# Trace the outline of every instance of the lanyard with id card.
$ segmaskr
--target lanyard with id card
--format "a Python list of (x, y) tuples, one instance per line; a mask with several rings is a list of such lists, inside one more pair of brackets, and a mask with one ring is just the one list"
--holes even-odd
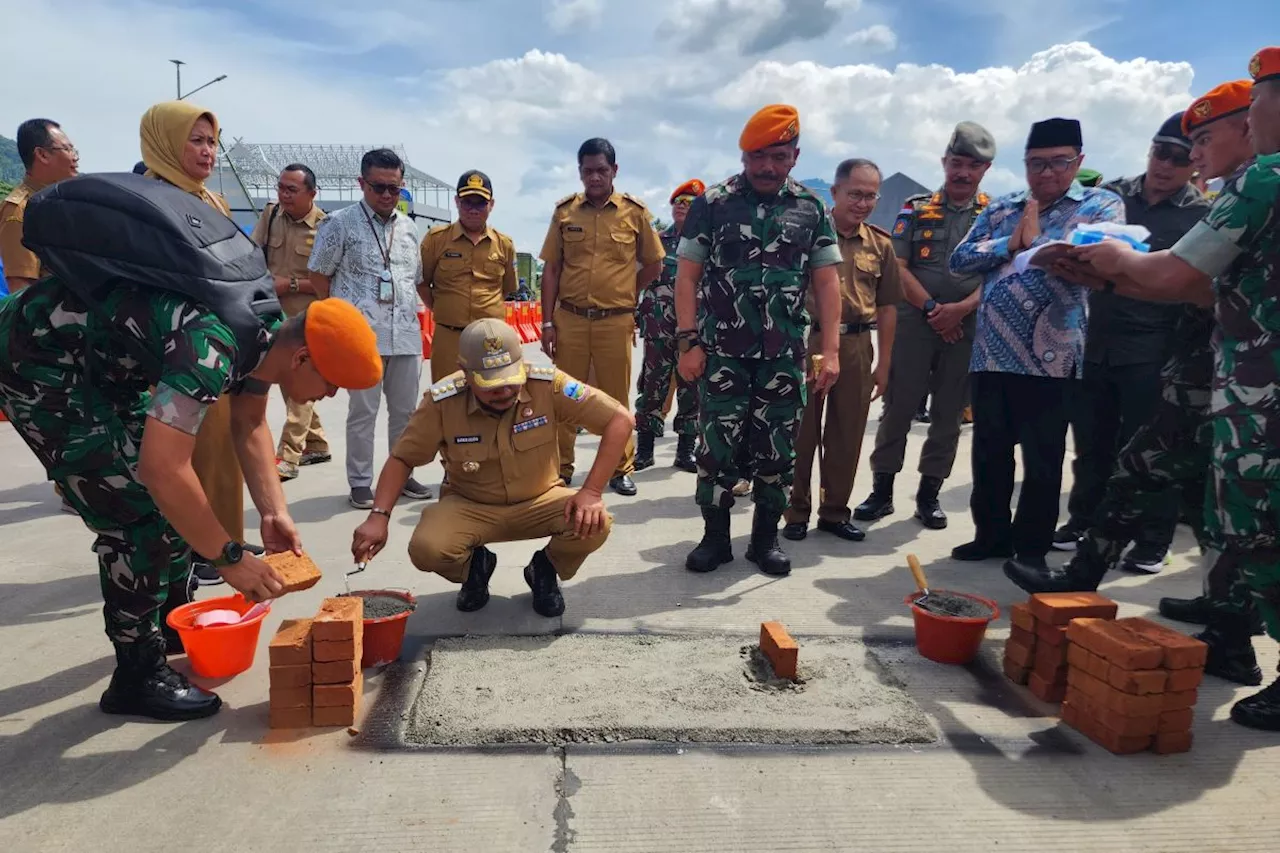
[(382, 303), (394, 303), (395, 299), (394, 285), (390, 268), (391, 252), (394, 245), (394, 239), (395, 231), (398, 220), (393, 212), (390, 227), (388, 233), (388, 245), (384, 247), (367, 209), (361, 207), (379, 250), (383, 263), (383, 268), (378, 277), (378, 301)]

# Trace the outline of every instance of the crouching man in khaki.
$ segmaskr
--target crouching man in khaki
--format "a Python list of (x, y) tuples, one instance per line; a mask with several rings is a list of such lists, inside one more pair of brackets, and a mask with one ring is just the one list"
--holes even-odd
[[(418, 570), (434, 572), (461, 586), (456, 607), (466, 613), (483, 608), (489, 599), (488, 583), (496, 564), (496, 555), (485, 547), (488, 543), (551, 537), (549, 543), (535, 554), (523, 574), (533, 593), (533, 610), (545, 617), (562, 615), (565, 606), (557, 580), (572, 579), (587, 556), (602, 546), (611, 529), (612, 518), (605, 510), (601, 492), (617, 467), (634, 427), (633, 417), (618, 401), (553, 367), (525, 365), (519, 335), (502, 320), (482, 319), (468, 324), (459, 341), (459, 370), (432, 384), (379, 474), (371, 516), (354, 532), (353, 555), (358, 563), (374, 557), (387, 543), (390, 511), (412, 470), (440, 456), (447, 475), (441, 500), (425, 509), (409, 543), (409, 557)], [(561, 481), (557, 426), (583, 427), (602, 438), (593, 466), (580, 490), (564, 487)]]

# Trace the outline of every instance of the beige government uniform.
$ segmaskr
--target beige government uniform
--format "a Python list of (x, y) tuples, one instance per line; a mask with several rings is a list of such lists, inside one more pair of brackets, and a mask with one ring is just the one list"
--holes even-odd
[[(890, 233), (864, 222), (851, 235), (837, 234), (843, 261), (840, 267), (841, 297), (840, 373), (837, 382), (826, 394), (822, 436), (823, 448), (818, 519), (841, 524), (850, 520), (849, 499), (852, 491), (874, 384), (872, 373), (874, 354), (872, 337), (878, 308), (897, 305), (903, 299), (899, 271)], [(813, 460), (818, 440), (817, 395), (810, 393), (797, 439), (795, 474), (790, 503), (784, 517), (787, 523), (807, 523), (811, 512), (811, 487)], [(819, 327), (815, 322), (809, 341), (809, 356), (821, 353)], [(810, 296), (810, 314), (815, 316), (812, 292)]]
[(39, 258), (22, 244), (24, 212), (28, 199), (41, 188), (25, 180), (13, 189), (0, 206), (0, 262), (7, 278), (23, 278), (37, 280), (45, 274)]
[[(630, 396), (634, 322), (637, 298), (636, 283), (639, 268), (661, 261), (666, 254), (652, 225), (652, 216), (642, 202), (628, 194), (614, 192), (603, 206), (592, 205), (581, 192), (558, 201), (540, 256), (545, 263), (563, 263), (557, 291), (558, 302), (552, 319), (556, 333), (556, 366), (573, 377), (586, 381), (593, 366), (600, 389), (626, 406)], [(576, 430), (564, 425), (559, 436), (561, 475), (568, 475), (574, 470)], [(615, 476), (634, 473), (634, 436), (629, 439)]]
[(418, 569), (436, 573), (458, 584), (466, 579), (473, 549), (489, 543), (551, 537), (545, 553), (562, 581), (573, 577), (587, 556), (602, 546), (611, 529), (611, 515), (598, 533), (579, 539), (564, 516), (565, 503), (577, 492), (561, 485), (557, 430), (581, 426), (599, 435), (622, 407), (617, 401), (551, 366), (531, 366), (515, 405), (498, 417), (485, 411), (470, 391), (465, 373), (460, 370), (432, 385), (390, 454), (412, 469), (430, 463), (439, 453), (446, 475), (440, 502), (425, 508), (409, 544), (410, 559)]
[[(314, 204), (309, 213), (300, 220), (294, 220), (279, 204), (266, 205), (251, 236), (255, 243), (265, 248), (268, 271), (273, 275), (307, 281), (310, 275), (307, 265), (313, 248), (317, 226), (327, 215)], [(329, 446), (313, 403), (291, 401), (286, 398), (286, 423), (280, 435), (277, 456), (284, 462), (297, 466), (304, 452), (329, 452)], [(285, 316), (296, 316), (317, 299), (313, 294), (288, 293), (278, 296)]]
[(459, 342), (462, 330), (473, 321), (488, 318), (505, 320), (504, 297), (518, 290), (518, 279), (515, 266), (516, 254), (512, 238), (488, 226), (479, 241), (474, 243), (459, 222), (431, 228), (421, 243), (423, 286), (430, 289), (436, 330), (432, 340), (431, 373), (433, 382), (458, 370)]

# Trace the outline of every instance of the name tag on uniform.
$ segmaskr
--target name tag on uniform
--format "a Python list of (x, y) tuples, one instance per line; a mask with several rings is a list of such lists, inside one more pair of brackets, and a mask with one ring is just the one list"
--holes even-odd
[(549, 422), (547, 416), (540, 416), (535, 418), (515, 424), (513, 427), (513, 433), (521, 433), (537, 427), (544, 426)]
[(481, 436), (477, 435), (467, 435), (463, 436), (455, 436), (454, 440), (455, 444), (472, 444), (481, 442)]
[(574, 225), (567, 225), (565, 230), (572, 232), (580, 232), (584, 230), (582, 226)]
[(454, 251), (447, 251), (443, 253), (443, 257), (448, 258), (459, 258), (463, 257), (461, 253)]

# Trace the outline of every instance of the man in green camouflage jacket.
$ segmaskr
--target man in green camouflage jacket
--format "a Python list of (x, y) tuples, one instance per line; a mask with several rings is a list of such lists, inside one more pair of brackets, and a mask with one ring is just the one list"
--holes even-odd
[(693, 203), (682, 233), (676, 289), (680, 374), (687, 380), (702, 379), (699, 418), (698, 482), (695, 496), (704, 518), (704, 537), (685, 562), (689, 571), (708, 572), (733, 559), (730, 543), (730, 510), (738, 477), (737, 452), (744, 443), (751, 454), (755, 511), (747, 558), (771, 575), (788, 575), (791, 561), (778, 545), (778, 523), (787, 504), (794, 471), (796, 432), (807, 399), (805, 357), (809, 316), (805, 306), (809, 286), (814, 288), (822, 331), (821, 359), (813, 377), (814, 393), (826, 393), (839, 374), (840, 264), (842, 260), (828, 211), (818, 196), (788, 176), (798, 157), (799, 117), (793, 107), (773, 104), (754, 114), (739, 137), (745, 171), (709, 189)]

